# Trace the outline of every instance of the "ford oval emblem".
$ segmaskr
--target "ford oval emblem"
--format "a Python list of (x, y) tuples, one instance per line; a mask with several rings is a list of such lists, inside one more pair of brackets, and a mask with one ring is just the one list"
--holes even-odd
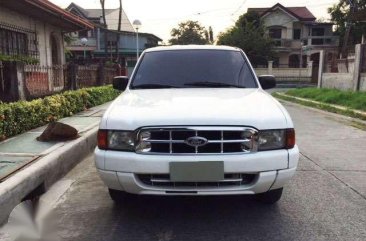
[(194, 147), (198, 147), (206, 145), (208, 142), (208, 140), (206, 138), (197, 136), (193, 136), (195, 137), (190, 137), (185, 140), (185, 143), (190, 146)]

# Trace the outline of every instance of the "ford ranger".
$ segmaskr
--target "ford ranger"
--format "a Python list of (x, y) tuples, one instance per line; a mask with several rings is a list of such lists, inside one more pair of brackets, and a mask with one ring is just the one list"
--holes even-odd
[(274, 77), (269, 75), (257, 77), (248, 59), (243, 51), (237, 48), (220, 46), (173, 46), (152, 48), (143, 52), (130, 78), (121, 76), (113, 79), (114, 88), (124, 91), (110, 106), (103, 116), (98, 134), (98, 145), (95, 151), (95, 164), (101, 178), (109, 189), (110, 195), (117, 202), (132, 194), (151, 195), (254, 195), (261, 201), (272, 204), (278, 201), (282, 194), (283, 187), (295, 173), (299, 157), (299, 151), (295, 141), (295, 133), (293, 123), (288, 113), (283, 106), (264, 90), (275, 87), (276, 83)]

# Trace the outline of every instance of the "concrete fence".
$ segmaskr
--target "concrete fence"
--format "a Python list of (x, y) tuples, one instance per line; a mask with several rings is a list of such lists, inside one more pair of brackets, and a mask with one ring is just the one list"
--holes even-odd
[(28, 100), (49, 95), (68, 90), (74, 90), (87, 87), (107, 85), (112, 83), (113, 77), (120, 75), (126, 75), (125, 70), (118, 65), (110, 66), (106, 66), (102, 64), (96, 65), (83, 65), (71, 64), (63, 66), (49, 66), (29, 65), (19, 62), (0, 62), (0, 101), (7, 102), (11, 102), (21, 100)]
[(312, 77), (313, 63), (312, 61), (309, 61), (306, 68), (296, 68), (289, 66), (275, 66), (273, 65), (273, 61), (268, 61), (268, 65), (267, 68), (256, 68), (254, 69), (257, 75), (257, 76), (264, 75), (273, 75), (275, 76), (277, 80), (285, 82), (287, 81), (296, 82), (296, 81), (301, 82), (303, 81), (310, 82)]
[(320, 54), (319, 79), (318, 86), (320, 88), (334, 88), (342, 90), (366, 91), (366, 44), (359, 44), (355, 46), (355, 54), (350, 57), (346, 59), (327, 59), (327, 52), (323, 50)]

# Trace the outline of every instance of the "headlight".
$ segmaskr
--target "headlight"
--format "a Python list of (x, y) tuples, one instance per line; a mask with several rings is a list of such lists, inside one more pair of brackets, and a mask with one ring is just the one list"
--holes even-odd
[(134, 132), (120, 131), (109, 131), (108, 138), (108, 145), (109, 149), (117, 150), (134, 151), (135, 140), (135, 136)]
[(98, 145), (99, 149), (108, 150), (134, 151), (135, 149), (135, 133), (130, 131), (117, 131), (103, 130), (99, 130), (98, 135)]
[(258, 141), (258, 150), (261, 151), (269, 150), (284, 149), (290, 149), (294, 147), (295, 145), (295, 134), (294, 129), (283, 129), (279, 130), (267, 130), (261, 131), (259, 132)]

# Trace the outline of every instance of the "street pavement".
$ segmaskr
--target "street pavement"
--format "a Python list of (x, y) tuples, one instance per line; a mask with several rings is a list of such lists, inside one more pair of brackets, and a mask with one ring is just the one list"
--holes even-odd
[(293, 104), (284, 104), (295, 122), (298, 144), (302, 153), (297, 173), (290, 183), (285, 186), (282, 198), (276, 205), (270, 206), (258, 203), (251, 197), (137, 197), (134, 202), (122, 207), (115, 206), (109, 197), (107, 189), (99, 178), (94, 167), (92, 155), (84, 160), (62, 180), (71, 183), (63, 196), (58, 200), (58, 204), (52, 211), (50, 216), (54, 218), (55, 232), (60, 240), (134, 240), (138, 241), (151, 240), (163, 241), (174, 240), (186, 241), (191, 240), (291, 240), (366, 240), (366, 131), (353, 127), (351, 121), (333, 114), (327, 114)]

